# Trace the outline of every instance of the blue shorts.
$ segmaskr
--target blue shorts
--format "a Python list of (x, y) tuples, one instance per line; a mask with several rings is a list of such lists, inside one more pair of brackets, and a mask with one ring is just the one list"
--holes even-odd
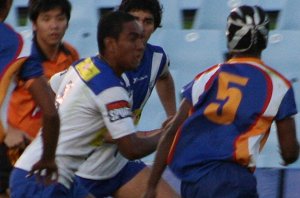
[(22, 170), (23, 169), (14, 168), (11, 174), (10, 181), (10, 194), (11, 198), (65, 198), (71, 198), (72, 196), (72, 190), (67, 189), (63, 184), (57, 183), (46, 186), (37, 182), (35, 176), (28, 177), (26, 178), (28, 171)]
[(229, 162), (221, 162), (219, 166), (212, 170), (207, 174), (199, 179), (198, 181), (193, 183), (187, 182), (182, 181), (181, 186), (181, 192), (182, 198), (189, 198), (194, 197), (209, 198), (213, 197), (214, 198), (258, 198), (256, 187), (256, 179), (254, 175), (246, 168), (239, 165), (235, 163)]
[(78, 187), (82, 186), (86, 188), (86, 190), (96, 197), (96, 198), (100, 198), (109, 196), (113, 196), (116, 191), (126, 183), (129, 181), (143, 169), (146, 167), (145, 163), (141, 161), (129, 161), (125, 166), (117, 175), (112, 178), (104, 180), (95, 180), (87, 179), (77, 176), (75, 177), (74, 186), (74, 194), (76, 195), (81, 193), (80, 187), (78, 190)]

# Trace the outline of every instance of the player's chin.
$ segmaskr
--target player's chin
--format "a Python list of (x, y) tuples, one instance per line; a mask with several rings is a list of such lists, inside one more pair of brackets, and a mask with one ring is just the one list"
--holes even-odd
[(132, 67), (135, 68), (136, 68), (140, 65), (142, 58), (140, 56), (136, 58), (132, 63)]
[(127, 69), (129, 70), (133, 70), (137, 68), (140, 62), (141, 61), (132, 61), (134, 62), (130, 62), (132, 63), (128, 65)]

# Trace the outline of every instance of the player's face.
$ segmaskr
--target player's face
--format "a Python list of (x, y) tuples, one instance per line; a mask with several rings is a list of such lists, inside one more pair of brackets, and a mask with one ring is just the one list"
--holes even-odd
[(33, 24), (33, 29), (36, 33), (37, 39), (40, 45), (43, 46), (55, 46), (59, 45), (63, 37), (68, 26), (68, 21), (66, 16), (59, 7), (45, 12), (41, 12), (37, 18), (37, 19)]
[(114, 50), (115, 50), (117, 61), (119, 68), (122, 72), (130, 70), (137, 68), (143, 56), (144, 50), (144, 46), (142, 29), (140, 25), (135, 21), (131, 21), (124, 24), (123, 25), (123, 30), (116, 41), (116, 46)]
[(154, 18), (152, 14), (148, 11), (140, 10), (135, 10), (128, 12), (135, 17), (139, 24), (143, 27), (144, 41), (146, 43), (147, 43), (150, 37), (154, 31), (155, 29), (154, 22)]

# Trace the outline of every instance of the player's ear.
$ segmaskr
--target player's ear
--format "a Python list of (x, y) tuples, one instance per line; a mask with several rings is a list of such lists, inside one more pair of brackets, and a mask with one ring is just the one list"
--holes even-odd
[(111, 52), (115, 52), (117, 50), (117, 46), (116, 39), (115, 39), (111, 37), (106, 37), (104, 40), (104, 44), (107, 51)]
[(34, 33), (37, 29), (36, 21), (32, 21), (32, 29)]

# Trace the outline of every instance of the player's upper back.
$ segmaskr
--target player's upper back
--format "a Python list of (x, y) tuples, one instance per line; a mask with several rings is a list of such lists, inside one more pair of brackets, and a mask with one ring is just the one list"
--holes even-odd
[[(252, 58), (236, 58), (228, 61), (227, 63), (216, 66), (198, 75), (195, 79), (191, 88), (191, 93), (190, 98), (195, 108), (199, 107), (208, 118), (215, 123), (222, 124), (230, 124), (234, 121), (236, 125), (243, 125), (249, 127), (260, 116), (272, 119), (281, 119), (295, 113), (296, 111), (293, 99), (293, 92), (290, 82), (277, 72), (263, 64), (263, 62), (258, 59)], [(288, 109), (287, 111), (283, 111), (283, 109)], [(285, 104), (290, 102), (290, 105)], [(285, 97), (289, 95), (292, 97)]]

